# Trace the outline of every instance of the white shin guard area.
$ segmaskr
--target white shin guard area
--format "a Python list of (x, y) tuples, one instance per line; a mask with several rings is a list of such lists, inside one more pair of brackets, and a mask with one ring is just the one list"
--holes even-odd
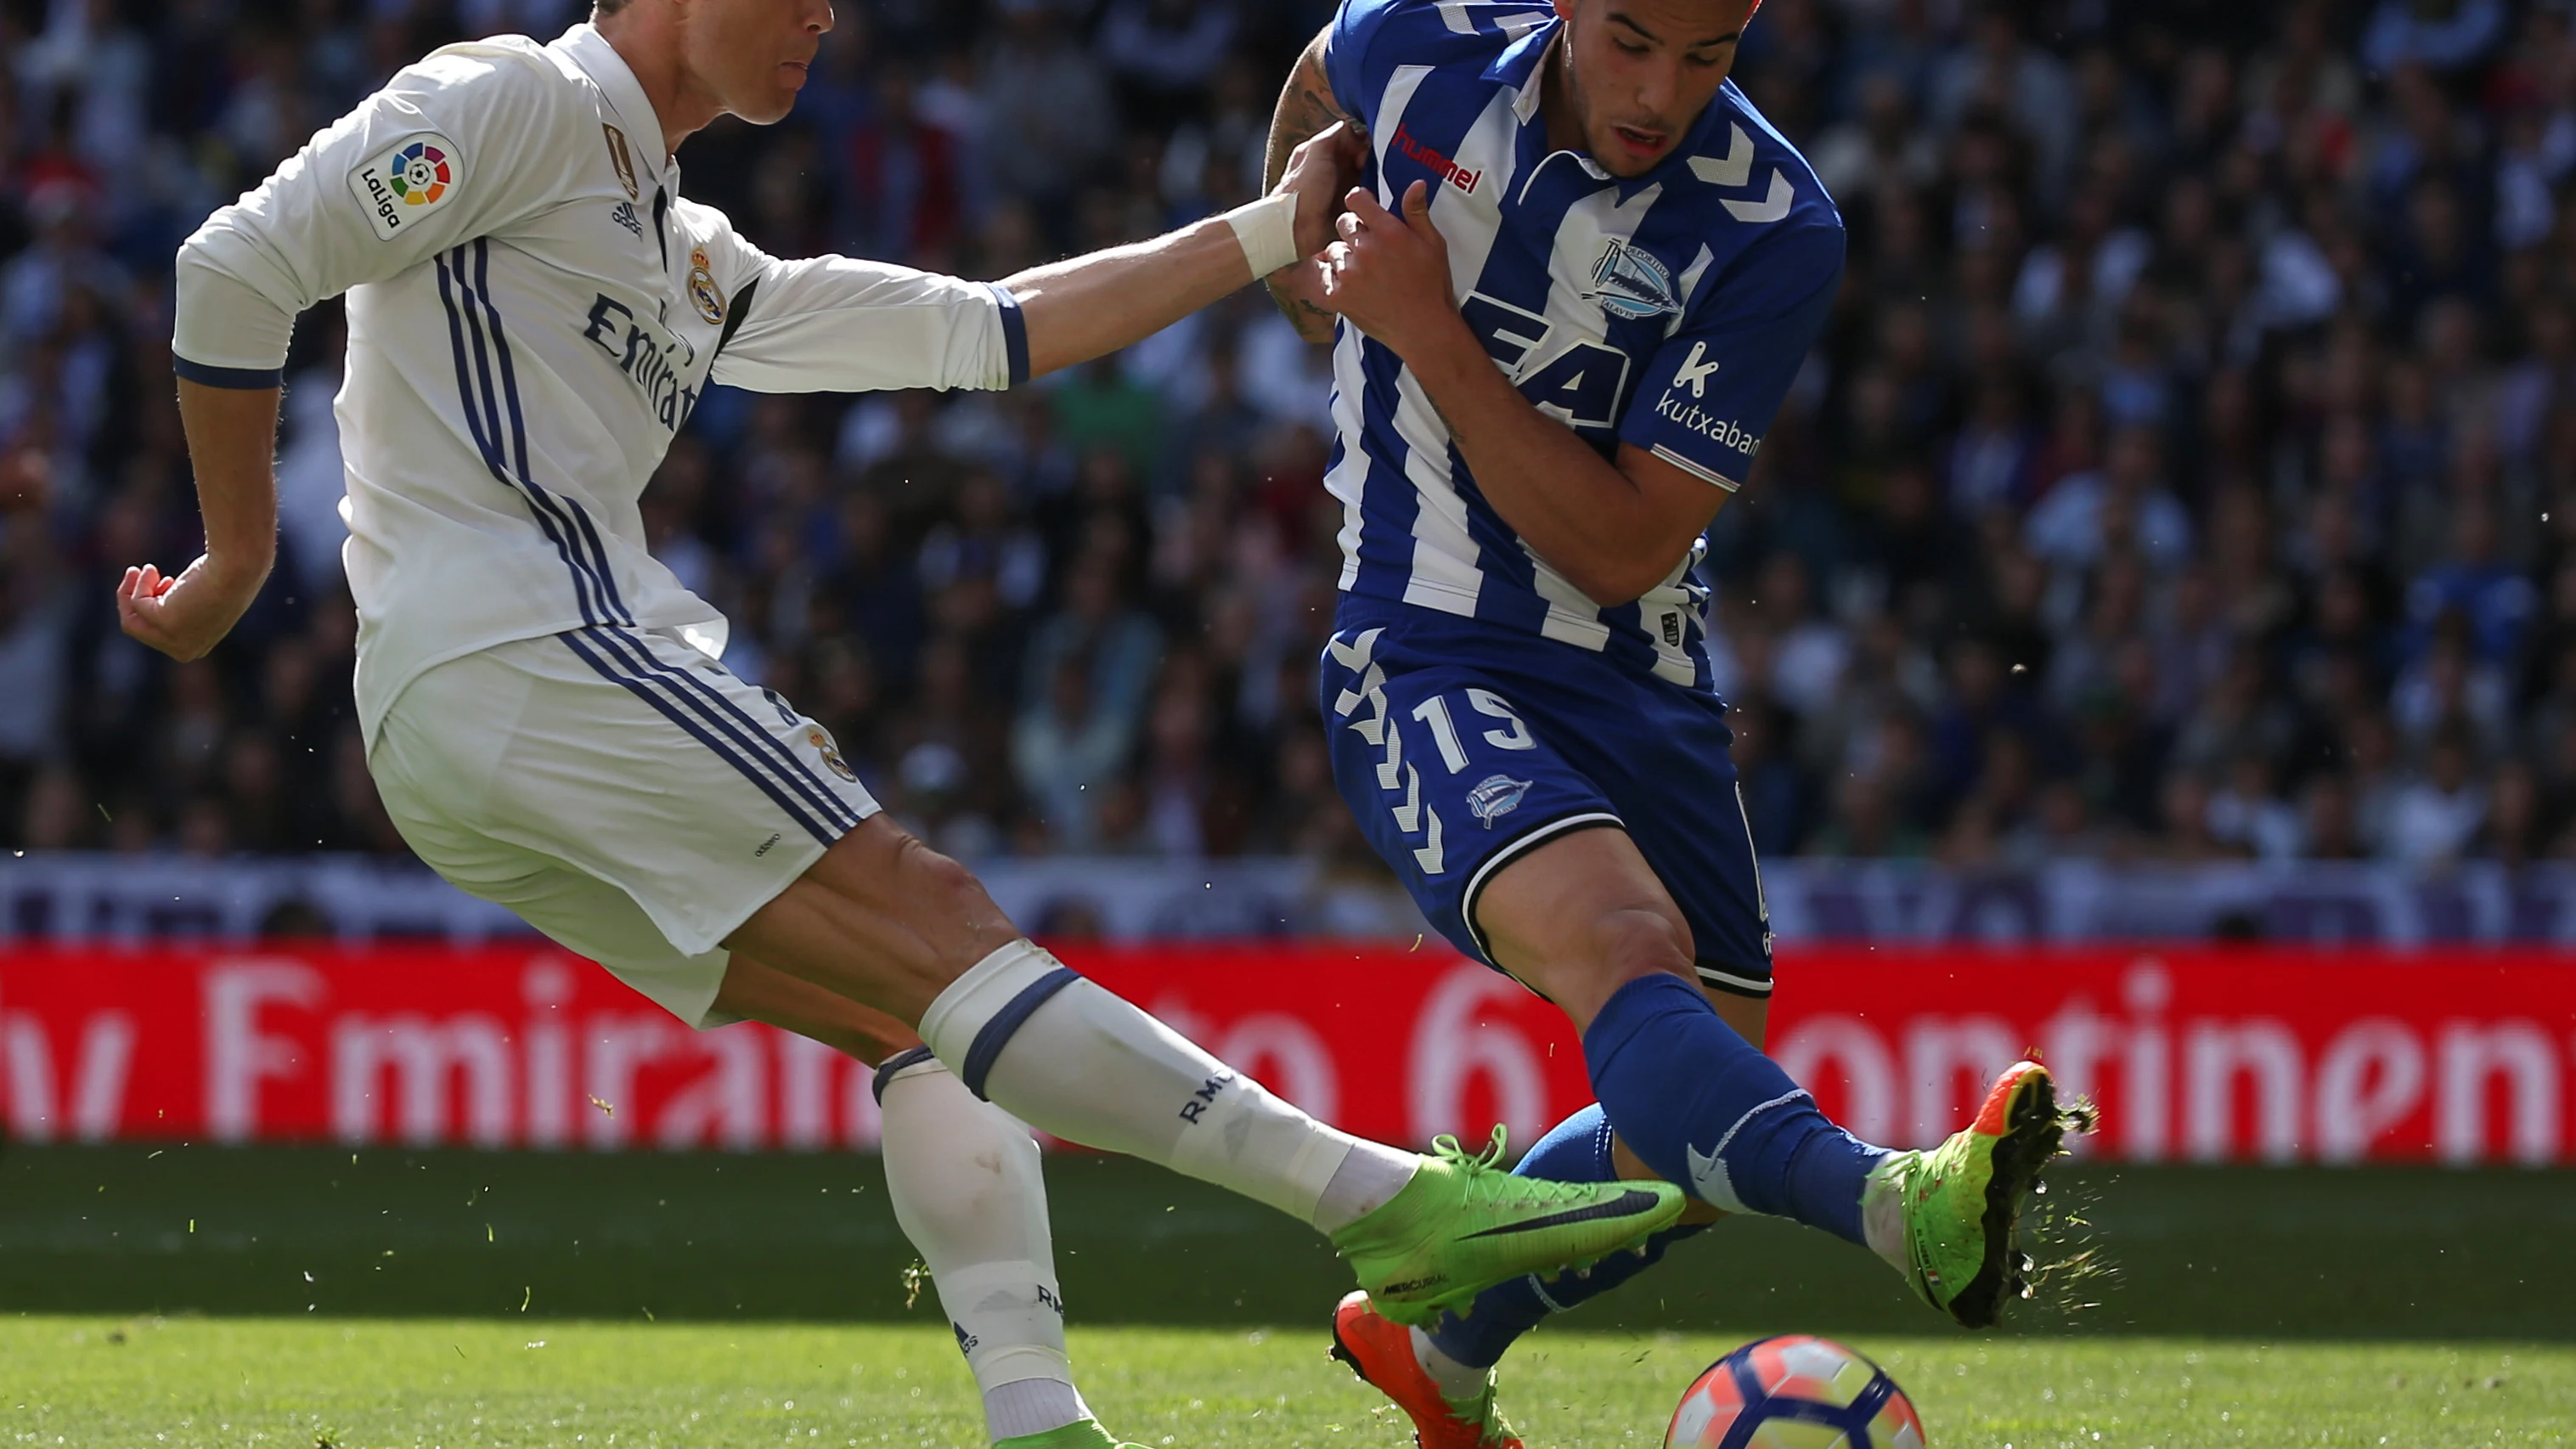
[(1358, 1214), (1341, 1191), (1318, 1212), (1338, 1173), (1358, 1148), (1375, 1170), (1354, 1176), (1403, 1186), (1416, 1159), (1334, 1130), (1277, 1098), (1114, 994), (1080, 977), (1025, 939), (998, 950), (957, 979), (932, 1004), (921, 1023), (922, 1038), (968, 1087), (1054, 1136), (1145, 1159), (1230, 1189), (1329, 1231)]
[(984, 1399), (991, 1435), (997, 1439), (1042, 1432), (1081, 1419), (1086, 1411), (1072, 1385), (1039, 1153), (1029, 1129), (1000, 1108), (973, 1096), (937, 1059), (922, 1055), (890, 1062), (880, 1079), (884, 1161), (895, 1218), (931, 1270), (934, 1285)]

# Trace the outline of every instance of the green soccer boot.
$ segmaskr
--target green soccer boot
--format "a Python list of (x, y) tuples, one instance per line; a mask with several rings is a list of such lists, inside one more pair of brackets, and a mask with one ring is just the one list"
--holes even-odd
[(2078, 1120), (2058, 1109), (2052, 1078), (2041, 1064), (2023, 1060), (2006, 1069), (1988, 1093), (1974, 1122), (1933, 1150), (1896, 1153), (1874, 1170), (1864, 1195), (1864, 1215), (1894, 1193), (1901, 1215), (1908, 1282), (1926, 1301), (1969, 1329), (1993, 1326), (2008, 1298), (2022, 1288), (2026, 1265), (2014, 1243), (2019, 1209), (2043, 1168), (2059, 1154), (2062, 1137)]
[(1484, 1153), (1470, 1156), (1453, 1137), (1441, 1136), (1409, 1182), (1391, 1200), (1330, 1236), (1383, 1317), (1405, 1326), (1427, 1325), (1448, 1309), (1462, 1310), (1483, 1289), (1523, 1275), (1586, 1267), (1612, 1252), (1642, 1246), (1646, 1237), (1677, 1220), (1687, 1204), (1680, 1190), (1665, 1182), (1620, 1181), (1577, 1184), (1514, 1176), (1499, 1166), (1506, 1133), (1498, 1124)]
[(1146, 1446), (1120, 1441), (1094, 1418), (1087, 1417), (1045, 1432), (994, 1441), (994, 1449), (1146, 1449)]

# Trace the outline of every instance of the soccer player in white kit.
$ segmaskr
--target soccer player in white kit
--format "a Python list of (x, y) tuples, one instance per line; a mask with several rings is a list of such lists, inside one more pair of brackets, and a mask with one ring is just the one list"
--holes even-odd
[(982, 284), (839, 257), (780, 261), (742, 240), (719, 212), (681, 200), (674, 150), (721, 113), (769, 124), (788, 112), (831, 15), (827, 0), (614, 0), (550, 45), (515, 36), (445, 48), (406, 70), (189, 239), (178, 257), (173, 365), (208, 538), (204, 554), (179, 575), (129, 568), (116, 593), (126, 632), (180, 660), (203, 656), (244, 612), (274, 560), (274, 442), (281, 366), (298, 311), (347, 293), (347, 379), (336, 406), (346, 464), (347, 570), (360, 619), (356, 691), (372, 771), (389, 812), (422, 858), (463, 889), (507, 906), (695, 1026), (761, 1019), (879, 1063), (889, 1181), (899, 1219), (932, 1268), (998, 1440), (1050, 1449), (1111, 1443), (1071, 1385), (1034, 1146), (1017, 1117), (1063, 1138), (1154, 1160), (1269, 1203), (1325, 1231), (1388, 1313), (1418, 1322), (1496, 1282), (1640, 1243), (1682, 1208), (1666, 1184), (1568, 1186), (1511, 1178), (1449, 1146), (1428, 1158), (1348, 1137), (1283, 1103), (1023, 938), (969, 874), (887, 821), (821, 727), (719, 665), (726, 622), (647, 553), (636, 498), (708, 382), (771, 391), (1000, 387), (1115, 350), (1322, 248), (1358, 152), (1338, 133), (1307, 145), (1273, 196), (1161, 237)]

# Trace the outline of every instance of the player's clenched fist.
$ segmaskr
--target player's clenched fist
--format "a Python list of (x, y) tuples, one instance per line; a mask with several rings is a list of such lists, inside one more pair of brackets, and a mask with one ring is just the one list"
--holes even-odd
[(1301, 258), (1314, 258), (1335, 240), (1335, 223), (1342, 213), (1343, 197), (1361, 174), (1368, 156), (1365, 134), (1347, 122), (1337, 122), (1295, 147), (1277, 190), (1298, 197), (1294, 238)]
[(1294, 236), (1299, 262), (1263, 279), (1273, 298), (1307, 341), (1321, 343), (1331, 339), (1333, 321), (1315, 259), (1335, 238), (1344, 195), (1361, 175), (1368, 156), (1366, 134), (1348, 121), (1337, 121), (1293, 149), (1278, 190), (1298, 196)]
[(127, 635), (183, 663), (201, 657), (214, 647), (248, 608), (263, 581), (263, 575), (241, 576), (209, 556), (201, 556), (179, 575), (163, 576), (156, 566), (128, 567), (118, 586), (116, 600), (120, 624)]
[(1430, 220), (1427, 184), (1417, 180), (1404, 192), (1401, 216), (1386, 210), (1368, 188), (1352, 188), (1336, 224), (1339, 239), (1326, 249), (1320, 264), (1322, 286), (1329, 306), (1371, 337), (1411, 361), (1422, 348), (1465, 326), (1451, 295), (1446, 242)]

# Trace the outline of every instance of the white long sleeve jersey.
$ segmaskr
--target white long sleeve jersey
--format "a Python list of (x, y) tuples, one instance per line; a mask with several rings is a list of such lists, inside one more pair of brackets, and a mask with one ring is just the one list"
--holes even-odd
[(722, 649), (726, 621), (649, 554), (636, 500), (709, 381), (768, 392), (1007, 387), (1028, 372), (1018, 306), (1002, 288), (846, 258), (776, 260), (738, 236), (721, 212), (683, 200), (653, 109), (629, 67), (586, 23), (546, 46), (518, 36), (447, 47), (409, 68), (191, 236), (180, 251), (173, 357), (180, 376), (216, 386), (262, 388), (278, 384), (295, 313), (346, 291), (349, 354), (336, 408), (347, 478), (345, 566), (360, 620), (356, 695), (368, 744), (403, 687), (428, 667), (495, 644), (600, 624), (679, 629), (712, 653)]

